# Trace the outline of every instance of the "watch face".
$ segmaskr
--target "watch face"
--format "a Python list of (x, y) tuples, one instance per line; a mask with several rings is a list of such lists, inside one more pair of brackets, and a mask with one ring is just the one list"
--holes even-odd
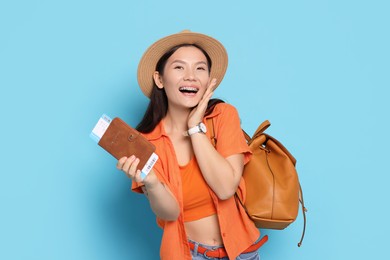
[(207, 130), (205, 124), (201, 123), (199, 125), (200, 130), (204, 133), (206, 133)]

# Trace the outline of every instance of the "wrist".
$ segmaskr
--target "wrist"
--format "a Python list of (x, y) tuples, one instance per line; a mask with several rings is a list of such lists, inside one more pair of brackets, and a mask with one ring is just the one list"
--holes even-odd
[(197, 121), (195, 122), (188, 122), (187, 125), (187, 129), (189, 129), (193, 127), (194, 127), (200, 123), (198, 122), (202, 122), (201, 121)]
[(157, 177), (152, 170), (145, 178), (143, 182), (145, 186), (148, 190), (150, 190), (158, 186), (159, 182), (158, 178)]
[(186, 136), (190, 136), (197, 133), (201, 133), (205, 134), (207, 131), (205, 124), (202, 122), (200, 122), (194, 126), (189, 128), (188, 130), (183, 133)]

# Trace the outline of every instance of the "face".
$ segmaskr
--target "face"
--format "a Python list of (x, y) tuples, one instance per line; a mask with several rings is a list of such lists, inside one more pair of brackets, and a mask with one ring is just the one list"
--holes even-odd
[(168, 98), (169, 106), (174, 106), (191, 108), (197, 105), (201, 99), (209, 83), (210, 78), (209, 76), (208, 63), (206, 57), (201, 50), (193, 46), (186, 46), (178, 49), (169, 57), (165, 65), (163, 75), (162, 75), (155, 71), (154, 78), (156, 85), (160, 88), (164, 88)]

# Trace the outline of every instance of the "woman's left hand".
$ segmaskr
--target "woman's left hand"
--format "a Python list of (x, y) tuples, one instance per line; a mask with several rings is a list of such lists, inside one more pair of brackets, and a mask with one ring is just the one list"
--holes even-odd
[(216, 84), (216, 78), (212, 79), (205, 92), (204, 93), (202, 98), (198, 104), (191, 112), (189, 116), (187, 124), (189, 128), (190, 128), (196, 125), (200, 122), (202, 122), (208, 103), (212, 96), (214, 91), (214, 88)]

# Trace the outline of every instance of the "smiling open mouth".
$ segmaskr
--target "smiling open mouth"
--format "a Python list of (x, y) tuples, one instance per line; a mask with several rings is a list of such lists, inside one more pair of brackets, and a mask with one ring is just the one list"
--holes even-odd
[(192, 93), (194, 94), (198, 92), (199, 90), (198, 88), (192, 87), (180, 87), (179, 90), (180, 92), (185, 93)]

